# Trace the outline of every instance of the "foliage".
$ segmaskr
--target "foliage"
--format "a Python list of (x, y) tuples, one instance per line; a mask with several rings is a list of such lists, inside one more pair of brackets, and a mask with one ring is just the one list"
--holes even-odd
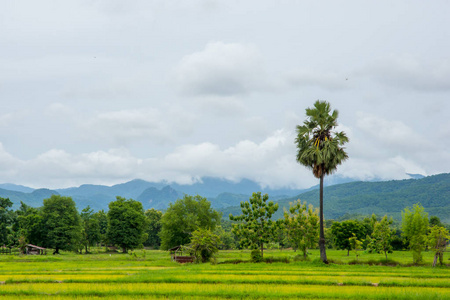
[(12, 233), (10, 226), (11, 227), (13, 220), (13, 211), (10, 210), (13, 204), (9, 199), (10, 198), (1, 198), (0, 196), (0, 245), (9, 245), (10, 243), (10, 236)]
[(119, 245), (124, 253), (130, 250), (140, 247), (147, 238), (145, 231), (146, 225), (146, 220), (143, 208), (141, 203), (132, 199), (125, 200), (127, 199), (118, 196), (117, 200), (109, 203), (109, 210), (107, 215), (108, 219), (108, 233), (107, 233), (109, 242), (116, 245)]
[(412, 210), (407, 207), (402, 214), (402, 226), (403, 236), (407, 238), (409, 242), (409, 246), (413, 253), (413, 263), (420, 263), (422, 260), (422, 256), (421, 252), (423, 251), (426, 244), (426, 235), (428, 231), (428, 214), (424, 212), (424, 208), (418, 204), (414, 204)]
[(196, 196), (185, 195), (183, 199), (179, 199), (174, 203), (170, 203), (168, 208), (161, 218), (161, 229), (160, 233), (161, 243), (161, 249), (166, 250), (175, 246), (187, 244), (190, 240), (192, 232), (200, 228), (214, 230), (216, 226), (220, 223), (221, 214), (212, 208), (211, 207), (211, 203), (205, 198), (198, 195)]
[(42, 241), (45, 247), (56, 249), (54, 253), (59, 253), (59, 250), (77, 250), (81, 240), (82, 228), (80, 216), (76, 208), (75, 203), (71, 198), (58, 195), (52, 195), (51, 198), (45, 199), (44, 198), (42, 212), (42, 219), (44, 223), (45, 239)]
[(387, 253), (393, 250), (391, 245), (393, 232), (390, 227), (390, 224), (392, 224), (392, 219), (388, 220), (387, 216), (384, 216), (381, 221), (377, 221), (374, 225), (374, 229), (372, 233), (368, 247), (372, 251), (378, 252), (376, 253), (384, 252), (387, 261)]
[(99, 210), (101, 211), (96, 212), (93, 214), (95, 219), (98, 220), (99, 227), (100, 241), (101, 243), (106, 244), (107, 244), (108, 240), (107, 234), (108, 228), (108, 220), (107, 213), (103, 210)]
[(219, 251), (218, 247), (221, 243), (220, 237), (209, 230), (210, 229), (199, 228), (192, 233), (190, 248), (194, 250), (194, 254), (197, 260), (198, 261), (207, 262)]
[(42, 208), (34, 208), (29, 206), (22, 202), (21, 201), (21, 205), (17, 211), (16, 211), (18, 227), (18, 236), (24, 236), (27, 242), (36, 245), (44, 245), (44, 241), (46, 240), (45, 221), (42, 216)]
[(237, 242), (235, 238), (235, 235), (231, 232), (231, 228), (230, 227), (227, 231), (223, 226), (219, 225), (220, 226), (216, 226), (216, 228), (213, 232), (220, 237), (221, 243), (218, 248), (222, 250), (229, 249), (236, 249), (237, 247)]
[(306, 114), (307, 118), (304, 122), (303, 126), (297, 125), (297, 136), (295, 142), (297, 146), (297, 162), (312, 170), (315, 177), (320, 179), (320, 231), (319, 246), (321, 253), (321, 258), (324, 263), (327, 263), (325, 240), (323, 221), (323, 185), (324, 177), (334, 172), (340, 164), (348, 158), (348, 156), (344, 149), (343, 145), (349, 141), (345, 132), (332, 132), (337, 125), (338, 111), (334, 109), (332, 113), (329, 102), (317, 100), (314, 104), (314, 108), (306, 108)]
[(361, 249), (362, 243), (363, 242), (359, 240), (355, 234), (356, 233), (352, 233), (353, 236), (348, 239), (349, 241), (349, 243), (350, 249), (354, 251), (357, 261), (359, 256), (358, 251)]
[(305, 201), (303, 205), (300, 200), (290, 204), (289, 211), (284, 211), (284, 226), (287, 233), (287, 238), (291, 245), (303, 252), (303, 256), (307, 258), (307, 249), (314, 247), (317, 243), (319, 235), (319, 218), (317, 209), (314, 210), (311, 204), (308, 208)]
[(155, 249), (159, 249), (161, 242), (159, 235), (159, 233), (161, 230), (161, 220), (163, 213), (160, 211), (152, 208), (145, 211), (145, 215), (147, 219), (147, 226), (146, 231), (148, 235), (147, 239), (144, 243), (145, 246), (149, 246)]
[(338, 249), (345, 249), (348, 251), (347, 256), (349, 253), (352, 248), (349, 239), (355, 237), (360, 241), (364, 239), (365, 235), (365, 231), (363, 226), (358, 222), (354, 220), (349, 220), (341, 222), (333, 222), (331, 229), (332, 233), (335, 239), (335, 244)]
[(443, 256), (446, 249), (447, 243), (450, 238), (449, 231), (445, 228), (440, 226), (434, 225), (431, 229), (427, 239), (427, 244), (430, 248), (435, 254), (433, 263), (433, 267), (435, 267), (437, 262), (438, 257), (440, 265), (443, 265)]
[(85, 253), (88, 253), (88, 249), (92, 246), (101, 241), (100, 224), (94, 213), (93, 208), (92, 210), (89, 205), (83, 209), (80, 215), (81, 217), (83, 229), (82, 236), (82, 244), (85, 249)]
[(274, 213), (278, 208), (278, 204), (275, 204), (271, 201), (267, 202), (270, 197), (266, 194), (262, 196), (260, 192), (253, 193), (253, 194), (249, 201), (241, 202), (242, 215), (236, 216), (230, 214), (229, 218), (233, 221), (237, 221), (239, 223), (233, 225), (232, 231), (240, 238), (240, 245), (243, 247), (249, 247), (252, 249), (261, 249), (261, 255), (263, 258), (263, 244), (271, 241), (275, 230), (277, 226), (276, 222), (272, 221), (271, 218)]
[(263, 261), (263, 258), (262, 251), (259, 250), (261, 249), (253, 249), (251, 252), (251, 261), (255, 263), (258, 263)]

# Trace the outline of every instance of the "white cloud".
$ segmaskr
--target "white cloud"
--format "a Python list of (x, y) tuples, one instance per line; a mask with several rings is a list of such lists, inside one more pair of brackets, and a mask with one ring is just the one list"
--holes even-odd
[(334, 72), (328, 71), (324, 72), (309, 70), (300, 70), (296, 71), (293, 71), (287, 74), (285, 81), (292, 86), (301, 87), (316, 87), (323, 88), (327, 90), (338, 90), (342, 89), (349, 88), (352, 81), (353, 80), (349, 81), (348, 74), (345, 75)]
[(142, 139), (152, 139), (152, 141), (159, 143), (166, 143), (177, 137), (190, 134), (193, 129), (192, 127), (195, 117), (181, 108), (173, 107), (167, 111), (163, 111), (153, 108), (113, 111), (101, 113), (80, 125), (84, 128), (87, 138), (100, 139), (119, 144), (123, 144)]
[(450, 91), (450, 59), (427, 60), (407, 54), (402, 55), (392, 56), (380, 59), (363, 69), (361, 73), (365, 74), (384, 84), (397, 88), (402, 88), (410, 90), (429, 91)]
[(182, 93), (190, 95), (213, 95), (226, 96), (249, 93), (263, 87), (264, 75), (264, 71), (262, 67), (262, 59), (261, 55), (255, 46), (235, 43), (212, 42), (207, 44), (204, 50), (185, 56), (179, 64), (175, 72), (176, 81)]
[(369, 139), (376, 139), (375, 144), (380, 144), (392, 151), (413, 153), (414, 152), (422, 151), (428, 148), (429, 143), (426, 138), (421, 136), (410, 127), (406, 125), (402, 122), (397, 120), (389, 120), (370, 114), (359, 112), (361, 113), (357, 113), (357, 125), (364, 133), (368, 135)]

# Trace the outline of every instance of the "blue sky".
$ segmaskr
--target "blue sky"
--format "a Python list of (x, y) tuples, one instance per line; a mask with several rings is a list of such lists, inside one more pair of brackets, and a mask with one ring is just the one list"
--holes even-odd
[(295, 125), (303, 123), (306, 108), (312, 106), (316, 99), (326, 100), (340, 112), (339, 127), (351, 137), (347, 149), (350, 159), (339, 168), (336, 175), (364, 180), (407, 178), (406, 172), (430, 175), (450, 171), (450, 57), (450, 26), (447, 15), (450, 8), (449, 1), (225, 1), (4, 1), (0, 15), (0, 181), (39, 187), (59, 188), (89, 183), (110, 185), (136, 178), (155, 181), (164, 180), (188, 183), (207, 175), (236, 180), (247, 178), (272, 187), (308, 187), (317, 183), (310, 171), (295, 162)]

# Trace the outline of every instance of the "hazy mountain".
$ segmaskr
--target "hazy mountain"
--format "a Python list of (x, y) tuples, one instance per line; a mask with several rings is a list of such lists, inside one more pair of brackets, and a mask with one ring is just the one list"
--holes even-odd
[[(13, 208), (17, 209), (22, 201), (27, 204), (35, 207), (42, 206), (42, 200), (56, 194), (71, 196), (76, 203), (79, 211), (88, 205), (95, 210), (108, 209), (108, 204), (118, 196), (135, 199), (143, 203), (144, 208), (166, 209), (170, 203), (186, 194), (193, 195), (197, 194), (208, 198), (214, 208), (222, 210), (226, 218), (231, 211), (235, 214), (240, 214), (240, 201), (247, 201), (253, 192), (259, 191), (269, 194), (271, 200), (279, 202), (280, 208), (275, 217), (282, 217), (283, 208), (289, 208), (289, 202), (300, 199), (318, 207), (319, 193), (316, 186), (304, 191), (285, 189), (264, 189), (258, 184), (250, 180), (243, 180), (237, 183), (223, 179), (207, 177), (200, 182), (190, 185), (169, 184), (165, 182), (154, 183), (141, 180), (136, 180), (112, 186), (92, 185), (83, 185), (79, 187), (55, 190), (41, 189), (35, 190), (24, 187), (27, 192), (6, 189), (0, 188), (0, 197), (8, 197), (14, 204)], [(450, 174), (443, 174), (422, 178), (417, 174), (410, 174), (414, 179), (379, 182), (352, 182), (330, 186), (332, 182), (349, 180), (344, 178), (336, 178), (326, 183), (330, 185), (325, 188), (325, 217), (329, 219), (336, 219), (346, 214), (370, 214), (375, 213), (379, 215), (388, 214), (398, 219), (402, 210), (406, 207), (420, 202), (430, 215), (437, 215), (444, 221), (450, 222)], [(12, 188), (18, 188), (14, 184)]]
[(142, 192), (140, 196), (138, 196), (136, 200), (140, 201), (143, 205), (144, 209), (154, 208), (159, 210), (166, 209), (171, 202), (175, 202), (178, 198), (182, 198), (183, 194), (177, 191), (170, 186), (167, 186), (159, 190), (155, 187), (151, 187)]
[[(443, 221), (450, 223), (450, 174), (440, 174), (419, 179), (400, 180), (379, 182), (354, 182), (326, 187), (324, 189), (324, 214), (326, 219), (337, 219), (346, 214), (355, 214), (370, 215), (373, 213), (383, 216), (386, 214), (397, 219), (401, 219), (401, 211), (406, 207), (412, 207), (413, 204), (420, 203), (430, 215), (436, 215)], [(319, 207), (319, 190), (314, 190), (308, 192), (302, 193), (294, 197), (283, 199), (278, 201), (280, 208), (274, 216), (276, 218), (281, 218), (283, 213), (284, 208), (288, 208), (290, 202), (300, 199), (316, 207)], [(241, 214), (240, 207), (235, 206), (222, 209), (225, 218), (230, 213), (237, 214)]]
[(3, 189), (12, 191), (16, 191), (26, 193), (30, 193), (35, 189), (21, 185), (12, 184), (8, 183), (3, 183), (5, 184), (0, 184), (0, 189)]

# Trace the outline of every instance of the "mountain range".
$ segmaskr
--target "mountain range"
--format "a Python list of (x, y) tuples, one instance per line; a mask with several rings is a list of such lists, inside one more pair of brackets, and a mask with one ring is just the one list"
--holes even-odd
[[(271, 200), (278, 202), (280, 208), (274, 217), (279, 219), (283, 214), (283, 210), (289, 208), (289, 203), (299, 199), (318, 208), (319, 192), (316, 186), (306, 190), (290, 189), (277, 189), (263, 188), (257, 183), (247, 179), (236, 182), (217, 178), (207, 177), (192, 185), (183, 185), (165, 182), (149, 182), (137, 179), (124, 183), (111, 186), (95, 185), (82, 185), (78, 187), (52, 190), (46, 189), (36, 189), (10, 184), (0, 184), (0, 197), (9, 198), (14, 204), (12, 209), (18, 209), (21, 200), (28, 205), (35, 207), (42, 206), (43, 200), (54, 194), (72, 197), (80, 210), (88, 205), (96, 211), (102, 209), (107, 210), (109, 202), (114, 201), (117, 196), (134, 199), (140, 201), (145, 209), (153, 208), (163, 210), (167, 208), (169, 204), (185, 194), (194, 195), (198, 194), (208, 198), (214, 208), (223, 212), (223, 217), (227, 219), (230, 212), (236, 215), (240, 214), (240, 202), (248, 200), (252, 193), (258, 191), (269, 194)], [(407, 174), (413, 179), (375, 182), (366, 182), (356, 181), (331, 185), (337, 180), (329, 181), (324, 190), (324, 213), (326, 219), (337, 219), (347, 215), (369, 215), (373, 213), (380, 215), (386, 214), (397, 219), (401, 219), (401, 211), (406, 207), (410, 207), (416, 203), (420, 203), (430, 215), (436, 215), (443, 221), (450, 223), (450, 173), (424, 177), (417, 174)]]

